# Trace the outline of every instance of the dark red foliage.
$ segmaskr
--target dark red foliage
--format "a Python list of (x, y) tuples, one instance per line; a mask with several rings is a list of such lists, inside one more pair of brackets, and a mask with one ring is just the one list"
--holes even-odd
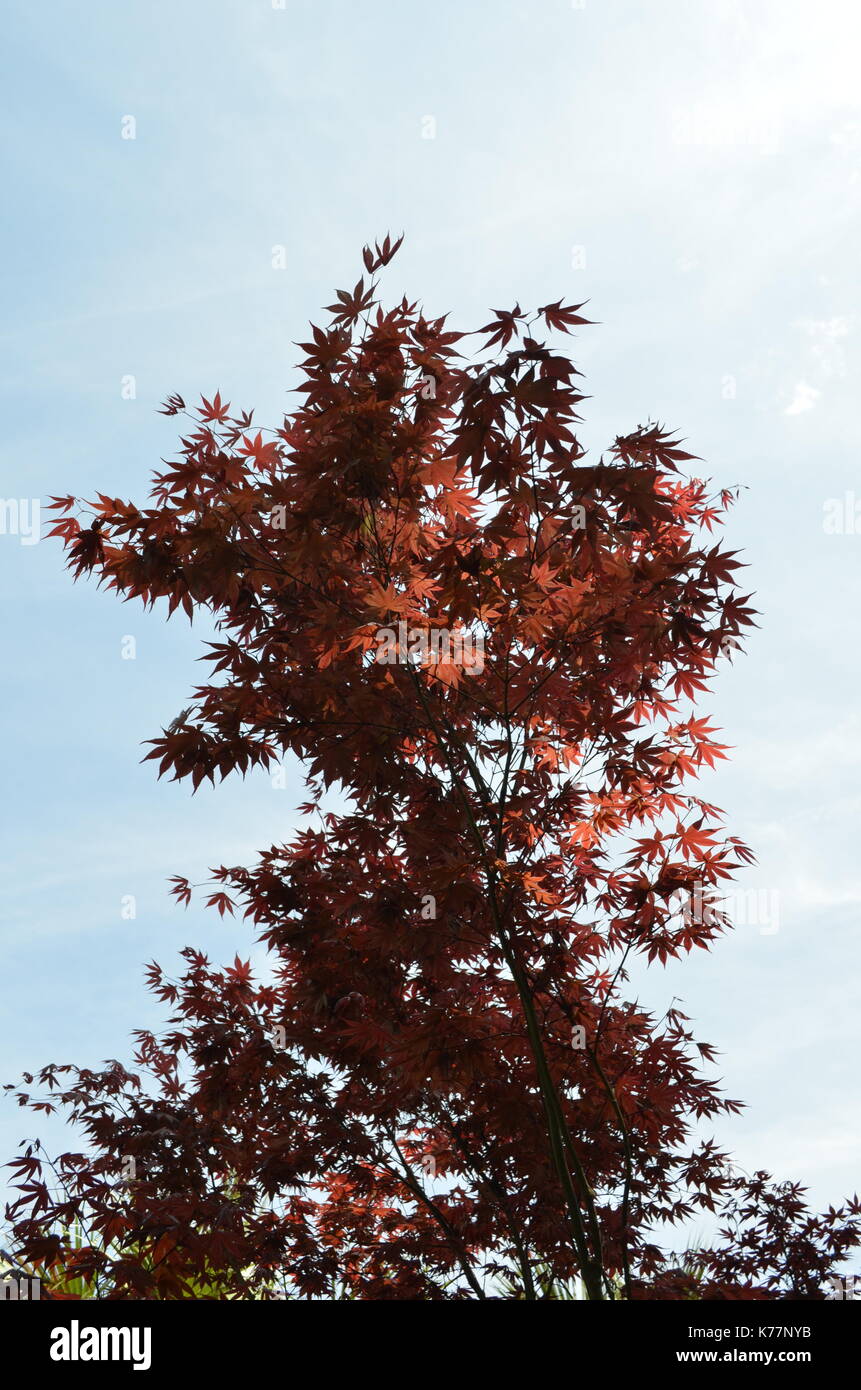
[[(468, 338), (405, 300), (386, 312), (363, 277), (305, 342), (303, 404), (276, 430), (260, 429), (216, 394), (191, 413), (177, 394), (163, 408), (190, 421), (177, 461), (157, 478), (145, 508), (102, 494), (85, 507), (57, 498), (57, 526), (76, 574), (91, 572), (125, 599), (215, 614), (223, 639), (209, 646), (212, 677), (149, 752), (162, 773), (198, 784), (298, 757), (308, 774), (303, 826), (248, 867), (218, 868), (208, 903), (249, 918), (275, 961), (272, 983), (257, 983), (243, 960), (221, 970), (190, 949), (179, 981), (151, 966), (151, 987), (173, 1012), (164, 1036), (139, 1033), (134, 1076), (114, 1062), (101, 1072), (45, 1067), (49, 1099), (83, 1128), (89, 1151), (59, 1159), (53, 1177), (37, 1148), (16, 1161), (21, 1197), (12, 1210), (19, 1258), (96, 1273), (106, 1297), (181, 1297), (214, 1273), (224, 1294), (259, 1293), (285, 1270), (298, 1295), (407, 1299), (482, 1298), (508, 1278), (511, 1297), (545, 1297), (579, 1277), (589, 1297), (808, 1297), (858, 1239), (858, 1206), (817, 1219), (803, 1215), (797, 1189), (771, 1197), (763, 1177), (741, 1192), (716, 1145), (695, 1135), (697, 1122), (739, 1109), (706, 1073), (683, 1014), (652, 1017), (621, 993), (633, 955), (660, 962), (709, 944), (726, 925), (720, 912), (680, 913), (679, 896), (699, 891), (708, 905), (750, 853), (690, 786), (724, 752), (711, 725), (689, 707), (753, 615), (734, 583), (740, 562), (710, 537), (732, 499), (686, 471), (693, 457), (659, 424), (642, 425), (590, 462), (576, 440), (579, 374), (563, 349), (537, 338), (587, 324), (579, 305), (496, 311), (467, 357)], [(657, 1248), (655, 1229), (724, 1207), (729, 1224), (720, 1244), (685, 1263)], [(363, 256), (370, 277), (397, 251), (388, 238)], [(62, 1229), (79, 1218), (88, 1236), (73, 1258)], [(337, 814), (320, 803), (332, 787), (344, 797)], [(187, 903), (192, 887), (177, 875), (173, 891)], [(457, 655), (464, 633), (476, 640), (469, 656)]]

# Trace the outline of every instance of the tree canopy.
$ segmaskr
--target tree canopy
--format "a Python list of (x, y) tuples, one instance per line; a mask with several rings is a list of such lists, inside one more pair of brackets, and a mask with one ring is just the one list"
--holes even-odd
[[(556, 1298), (580, 1280), (588, 1299), (823, 1297), (825, 1277), (859, 1240), (859, 1202), (811, 1216), (800, 1187), (737, 1173), (701, 1124), (738, 1109), (713, 1076), (713, 1051), (673, 1006), (658, 1018), (625, 995), (633, 958), (659, 963), (709, 945), (727, 926), (720, 894), (751, 853), (696, 790), (698, 773), (727, 754), (696, 705), (726, 650), (754, 619), (734, 555), (714, 539), (734, 495), (711, 486), (673, 431), (648, 421), (589, 460), (575, 435), (584, 394), (564, 339), (587, 322), (580, 305), (500, 310), (473, 335), (405, 300), (384, 309), (375, 279), (400, 245), (388, 238), (364, 252), (365, 272), (303, 344), (301, 404), (270, 430), (216, 394), (191, 410), (174, 394), (163, 413), (189, 420), (174, 463), (156, 475), (145, 507), (102, 493), (89, 503), (56, 497), (56, 525), (76, 576), (92, 574), (126, 600), (215, 615), (219, 639), (206, 647), (212, 673), (148, 753), (161, 774), (199, 784), (299, 759), (308, 787), (296, 832), (246, 866), (218, 866), (204, 892), (219, 913), (244, 913), (271, 954), (272, 977), (259, 981), (243, 958), (220, 968), (189, 947), (179, 980), (151, 965), (150, 986), (172, 1011), (164, 1033), (137, 1032), (134, 1068), (46, 1066), (20, 1103), (64, 1110), (87, 1138), (87, 1152), (48, 1160), (31, 1144), (15, 1162), (21, 1196), (11, 1209), (18, 1257), (92, 1278), (107, 1297), (178, 1298), (215, 1272), (221, 1296), (263, 1295), (285, 1273), (296, 1296), (389, 1299)], [(662, 1233), (717, 1211), (721, 1235), (686, 1261), (664, 1247)], [(194, 888), (177, 874), (172, 891), (187, 902)], [(71, 1249), (67, 1232), (77, 1222), (87, 1235)]]

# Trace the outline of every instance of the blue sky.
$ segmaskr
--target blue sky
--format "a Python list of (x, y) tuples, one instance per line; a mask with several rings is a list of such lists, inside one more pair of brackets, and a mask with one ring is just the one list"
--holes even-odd
[[(744, 484), (726, 539), (744, 552), (762, 624), (704, 702), (735, 751), (702, 786), (760, 857), (739, 884), (780, 904), (777, 932), (743, 924), (708, 954), (637, 981), (645, 1001), (659, 1008), (680, 995), (700, 1037), (719, 1046), (727, 1092), (750, 1106), (718, 1130), (741, 1164), (804, 1180), (826, 1204), (859, 1186), (858, 774), (861, 763), (857, 624), (861, 530), (844, 498), (861, 490), (857, 428), (858, 246), (861, 140), (856, 54), (861, 14), (849, 0), (666, 0), (647, 6), (636, 0), (439, 0), (433, 5), (373, 0), (133, 0), (40, 6), (7, 0), (4, 15), (3, 394), (0, 499), (18, 501), (102, 490), (136, 499), (176, 440), (176, 423), (155, 413), (166, 394), (215, 391), (275, 424), (289, 404), (296, 342), (334, 290), (358, 279), (362, 243), (389, 230), (407, 237), (383, 284), (393, 300), (405, 292), (466, 328), (486, 321), (488, 308), (587, 299), (597, 326), (582, 331), (575, 350), (588, 385), (582, 441), (595, 448), (651, 417), (679, 428), (720, 485)], [(27, 544), (7, 518), (0, 538), (3, 735), (2, 1081), (47, 1062), (130, 1056), (129, 1031), (164, 1018), (143, 988), (142, 963), (154, 957), (170, 968), (187, 942), (223, 958), (251, 950), (247, 928), (168, 899), (168, 875), (203, 879), (210, 864), (249, 862), (258, 849), (289, 834), (300, 785), (275, 791), (266, 775), (198, 792), (156, 781), (139, 748), (178, 712), (199, 673), (200, 632), (69, 581), (56, 543)], [(0, 1158), (37, 1131), (56, 1147), (63, 1135), (0, 1099)], [(825, 529), (827, 501), (838, 499), (841, 532)], [(136, 638), (135, 660), (121, 657), (126, 636)], [(122, 917), (125, 896), (135, 896), (136, 917)]]

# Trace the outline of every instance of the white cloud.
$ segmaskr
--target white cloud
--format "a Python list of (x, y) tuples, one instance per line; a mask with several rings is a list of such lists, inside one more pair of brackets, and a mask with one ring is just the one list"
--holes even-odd
[(822, 393), (816, 388), (802, 381), (795, 384), (793, 399), (783, 412), (788, 415), (796, 415), (813, 408)]
[(800, 325), (806, 332), (811, 341), (810, 353), (816, 370), (823, 377), (844, 377), (846, 373), (845, 351), (839, 340), (848, 337), (851, 326), (851, 318), (845, 315), (837, 315), (825, 320), (806, 319), (800, 320)]

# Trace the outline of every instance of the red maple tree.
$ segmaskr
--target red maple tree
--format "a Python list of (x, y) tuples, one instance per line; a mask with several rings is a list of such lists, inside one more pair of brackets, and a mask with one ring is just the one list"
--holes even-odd
[[(218, 1297), (264, 1294), (281, 1270), (298, 1297), (416, 1298), (555, 1297), (579, 1279), (588, 1298), (822, 1297), (824, 1277), (859, 1239), (859, 1203), (811, 1217), (799, 1189), (736, 1177), (697, 1123), (739, 1109), (700, 1068), (714, 1056), (673, 1007), (658, 1019), (623, 996), (632, 957), (662, 962), (708, 944), (725, 928), (720, 887), (752, 856), (690, 784), (725, 751), (692, 707), (724, 651), (753, 619), (734, 581), (740, 562), (712, 539), (733, 496), (686, 471), (693, 457), (659, 424), (642, 425), (590, 462), (576, 439), (579, 372), (555, 340), (586, 322), (579, 305), (499, 312), (470, 339), (406, 300), (384, 311), (373, 278), (398, 248), (389, 240), (364, 252), (366, 273), (304, 344), (303, 404), (270, 431), (216, 395), (191, 412), (173, 395), (163, 412), (192, 420), (175, 465), (157, 475), (146, 508), (101, 494), (89, 505), (58, 497), (56, 525), (77, 575), (93, 573), (125, 599), (214, 614), (222, 640), (208, 645), (213, 676), (148, 753), (164, 773), (198, 784), (297, 757), (308, 779), (303, 827), (248, 866), (215, 869), (209, 904), (250, 918), (274, 960), (272, 981), (256, 982), (246, 961), (219, 970), (192, 948), (177, 982), (152, 965), (150, 986), (174, 1011), (164, 1035), (138, 1032), (134, 1074), (115, 1062), (100, 1072), (50, 1065), (39, 1073), (49, 1095), (20, 1101), (48, 1111), (61, 1104), (86, 1135), (88, 1150), (49, 1163), (32, 1144), (14, 1161), (21, 1198), (9, 1209), (19, 1258), (96, 1280), (105, 1297), (179, 1298), (217, 1276)], [(722, 1238), (685, 1265), (659, 1247), (655, 1231), (723, 1208)], [(173, 891), (186, 902), (193, 888), (176, 876)], [(70, 1225), (87, 1233), (79, 1249), (70, 1248)], [(679, 910), (693, 895), (708, 911)]]

